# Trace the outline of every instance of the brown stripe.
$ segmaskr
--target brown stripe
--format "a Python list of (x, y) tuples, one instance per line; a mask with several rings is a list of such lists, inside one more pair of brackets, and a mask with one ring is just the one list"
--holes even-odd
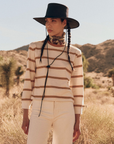
[(21, 100), (25, 100), (32, 101), (31, 99), (22, 98)]
[(74, 97), (83, 97), (83, 95), (74, 95)]
[(76, 65), (78, 66), (74, 66), (74, 68), (81, 67), (83, 66), (81, 65)]
[[(59, 60), (68, 62), (68, 60), (67, 59), (57, 58), (56, 60)], [(56, 58), (49, 57), (49, 59), (50, 59), (54, 60)], [(41, 58), (48, 59), (46, 58), (48, 57), (44, 56)], [(36, 57), (35, 59), (40, 59), (40, 57)], [(71, 63), (73, 63), (72, 60)]]
[(36, 67), (36, 69), (47, 68), (46, 66), (38, 66), (40, 67)]
[(79, 87), (83, 87), (83, 85), (73, 85), (75, 86), (71, 86), (71, 88)]
[(28, 79), (24, 79), (24, 81), (29, 81), (34, 82), (35, 80)]
[(30, 89), (23, 89), (23, 91), (33, 91)]
[(78, 107), (86, 107), (83, 105), (74, 105), (75, 108), (75, 106)]
[[(50, 69), (56, 69), (59, 70), (57, 69), (63, 70), (67, 70), (71, 75), (71, 71), (63, 67), (52, 67), (51, 65)], [(36, 67), (36, 69), (44, 68), (48, 68), (46, 66), (42, 66), (40, 67)]]
[[(47, 50), (58, 51), (62, 52), (63, 50), (55, 49), (51, 48), (47, 48), (49, 49)], [(34, 49), (30, 47), (28, 48), (33, 51), (36, 49), (37, 50), (41, 50), (41, 48), (39, 48), (35, 47)], [(82, 56), (75, 53), (71, 52), (70, 52), (69, 53), (77, 56), (78, 57)], [(63, 52), (67, 53), (67, 51), (65, 51)], [(45, 49), (44, 48), (44, 50), (45, 50)]]
[(28, 48), (33, 51), (36, 50), (30, 47)]
[[(46, 86), (46, 88), (52, 88), (65, 89), (71, 89), (69, 87), (67, 88), (68, 87), (63, 87), (51, 86)], [(34, 86), (34, 88), (44, 88), (44, 86)]]
[(77, 57), (81, 57), (83, 55), (77, 55)]
[(75, 76), (71, 76), (71, 78), (83, 77), (83, 75), (77, 75)]
[[(75, 99), (71, 97), (67, 97), (57, 96), (47, 96), (47, 95), (44, 97), (49, 98), (60, 98), (69, 99), (73, 99), (73, 100)], [(42, 96), (36, 95), (30, 95), (33, 97), (37, 97), (42, 98)]]
[(29, 58), (27, 60), (34, 62), (36, 61)]
[[(57, 79), (66, 80), (70, 80), (68, 78), (64, 78), (58, 77), (48, 76), (48, 78)], [(40, 77), (35, 77), (35, 79), (46, 78), (46, 76), (38, 76)]]
[(35, 71), (28, 68), (26, 70), (30, 71), (31, 72), (35, 72)]
[(78, 56), (76, 53), (70, 52), (68, 53)]
[[(49, 49), (47, 50), (56, 51), (62, 52), (63, 50), (55, 49), (51, 48), (47, 48)], [(71, 52), (68, 53), (78, 56), (78, 54)], [(41, 48), (34, 48), (37, 50), (41, 50)], [(63, 52), (67, 53), (67, 51), (65, 51)], [(44, 50), (45, 50), (45, 49), (44, 48)]]
[(65, 68), (61, 67), (49, 67), (52, 69), (56, 69), (67, 70), (70, 74), (71, 72), (71, 71)]

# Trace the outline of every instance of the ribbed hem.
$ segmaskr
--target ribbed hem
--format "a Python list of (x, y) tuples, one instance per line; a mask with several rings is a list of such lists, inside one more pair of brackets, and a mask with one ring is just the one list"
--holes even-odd
[(83, 108), (81, 107), (74, 107), (75, 114), (82, 114), (83, 112)]
[(22, 101), (22, 109), (30, 109), (31, 103), (31, 101)]

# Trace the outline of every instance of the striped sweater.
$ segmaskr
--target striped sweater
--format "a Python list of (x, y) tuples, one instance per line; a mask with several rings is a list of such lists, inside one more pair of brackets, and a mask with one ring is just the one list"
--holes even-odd
[[(61, 56), (57, 58), (51, 66), (50, 65), (47, 81), (44, 100), (51, 101), (69, 101), (73, 102), (75, 114), (82, 114), (82, 112), (84, 104), (84, 89), (83, 72), (82, 55), (81, 50), (71, 45), (69, 50), (70, 60), (73, 67), (73, 71), (72, 72), (71, 66), (68, 61), (67, 48), (66, 46), (65, 50)], [(63, 51), (64, 47), (65, 46), (56, 45), (52, 44), (48, 41), (44, 49), (42, 58), (42, 62), (40, 62), (40, 57), (41, 49), (43, 42), (44, 41), (39, 41), (37, 42), (33, 42), (29, 44), (29, 47), (27, 61), (27, 67), (25, 75), (24, 85), (22, 97), (22, 108), (25, 109), (29, 109), (31, 104), (32, 100), (35, 99), (41, 100), (43, 94), (44, 86), (47, 70), (48, 61), (47, 60), (47, 47), (48, 45), (49, 64), (53, 61), (55, 57), (56, 57)]]

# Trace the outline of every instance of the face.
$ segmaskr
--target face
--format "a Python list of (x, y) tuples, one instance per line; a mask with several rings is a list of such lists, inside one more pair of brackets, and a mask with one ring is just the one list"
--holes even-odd
[(62, 22), (60, 18), (46, 18), (45, 21), (46, 21), (45, 25), (48, 32), (49, 36), (62, 36), (64, 28), (66, 25), (66, 19)]

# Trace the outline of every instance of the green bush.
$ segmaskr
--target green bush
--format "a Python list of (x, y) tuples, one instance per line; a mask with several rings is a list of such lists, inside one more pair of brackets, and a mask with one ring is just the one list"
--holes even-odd
[(98, 86), (97, 85), (93, 83), (93, 79), (90, 77), (84, 77), (84, 88), (91, 88), (89, 87), (97, 89), (100, 87)]
[(88, 67), (89, 63), (87, 59), (86, 58), (82, 52), (82, 54), (83, 66), (84, 73), (87, 72)]
[(112, 77), (112, 74), (114, 74), (114, 67), (113, 69), (109, 69), (108, 73), (107, 74), (108, 77)]
[(3, 58), (0, 54), (0, 62), (1, 60), (2, 62)]

